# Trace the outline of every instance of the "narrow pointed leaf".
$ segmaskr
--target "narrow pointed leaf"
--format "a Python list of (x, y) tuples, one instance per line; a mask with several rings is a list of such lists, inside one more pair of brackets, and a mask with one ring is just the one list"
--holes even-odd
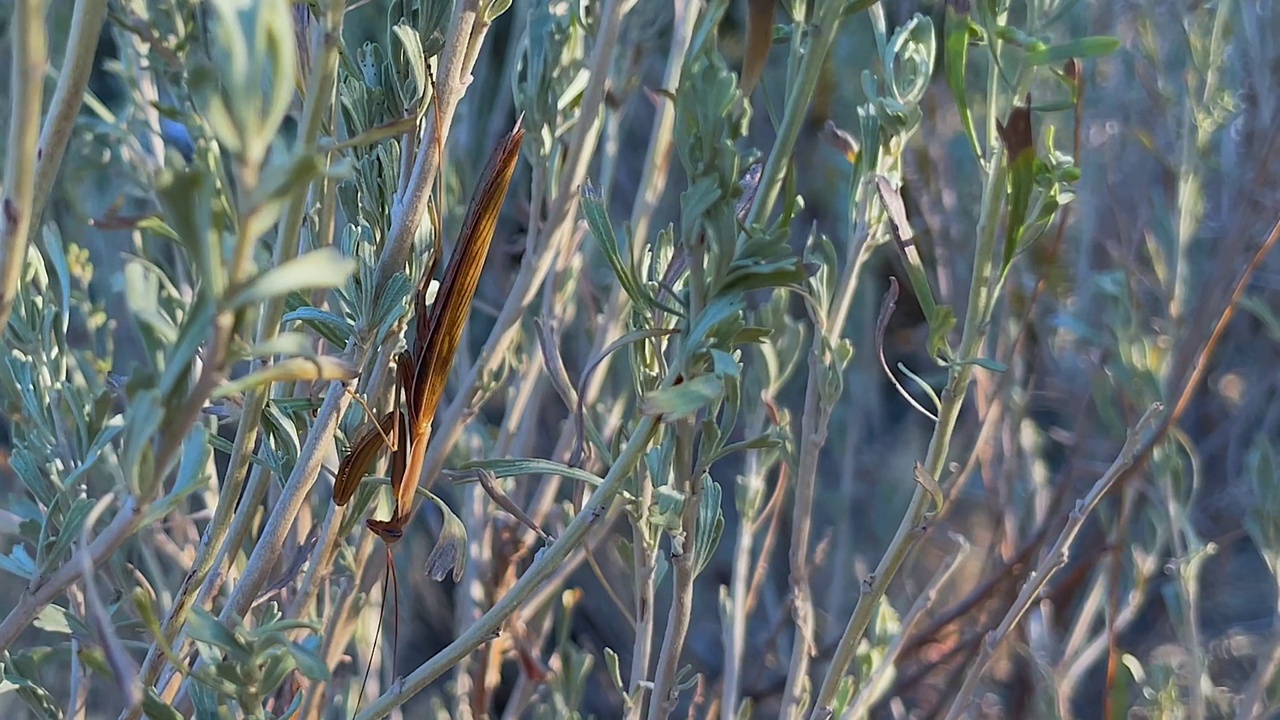
[(262, 272), (242, 287), (231, 292), (224, 302), (227, 308), (234, 309), (297, 291), (340, 287), (356, 269), (356, 260), (342, 255), (333, 247), (324, 247), (301, 255), (283, 264)]
[(291, 358), (256, 371), (221, 386), (211, 394), (211, 399), (217, 400), (261, 386), (277, 382), (309, 381), (320, 380), (349, 380), (355, 377), (356, 371), (349, 365), (340, 359), (328, 356), (321, 356), (314, 358)]

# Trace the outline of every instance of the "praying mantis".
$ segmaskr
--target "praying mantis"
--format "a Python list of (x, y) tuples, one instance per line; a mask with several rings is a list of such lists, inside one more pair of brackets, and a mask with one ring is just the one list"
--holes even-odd
[(428, 309), (427, 290), (433, 270), (428, 268), (417, 288), (414, 298), (415, 333), (410, 348), (397, 354), (394, 401), (391, 410), (375, 421), (370, 421), (340, 463), (334, 481), (333, 499), (336, 505), (345, 507), (385, 444), (392, 450), (390, 476), (394, 503), (391, 517), (386, 520), (366, 519), (366, 526), (383, 540), (388, 552), (388, 579), (394, 579), (394, 566), (390, 561), (391, 546), (401, 539), (415, 512), (415, 496), (423, 470), (434, 415), (442, 397), (496, 227), (497, 220), (515, 170), (524, 134), (521, 117), (507, 136), (494, 149), (475, 189), (459, 236), (434, 301)]
[[(398, 541), (415, 513), (414, 498), (422, 474), (433, 416), (441, 399), (477, 286), (519, 155), (524, 132), (518, 119), (514, 128), (494, 149), (476, 187), (455, 247), (433, 303), (427, 308), (428, 271), (418, 286), (414, 299), (415, 333), (412, 346), (396, 357), (396, 402), (391, 410), (361, 433), (339, 465), (334, 482), (334, 504), (345, 506), (384, 445), (390, 443), (392, 453), (390, 478), (394, 501), (392, 516), (387, 520), (368, 519), (365, 525), (389, 546)], [(401, 396), (405, 401), (406, 409), (399, 408)]]

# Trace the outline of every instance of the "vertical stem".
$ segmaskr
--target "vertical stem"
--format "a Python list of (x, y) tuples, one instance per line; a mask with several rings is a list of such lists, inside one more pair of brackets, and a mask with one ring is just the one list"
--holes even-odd
[[(470, 75), (471, 69), (466, 60), (473, 37), (472, 30), (477, 18), (479, 0), (463, 0), (455, 11), (440, 58), (439, 73), (433, 99), (439, 111), (426, 113), (425, 136), (429, 138), (418, 154), (407, 179), (401, 178), (405, 191), (397, 195), (391, 211), (392, 223), (379, 260), (376, 285), (382, 287), (407, 263), (417, 231), (424, 217), (431, 186), (442, 161), (440, 151), (446, 144), (454, 114), (466, 88), (463, 78)], [(485, 36), (482, 32), (474, 41), (479, 44)], [(439, 116), (440, 126), (435, 125)]]
[(302, 504), (306, 500), (315, 481), (324, 454), (322, 444), (330, 442), (339, 418), (349, 402), (350, 397), (343, 382), (337, 381), (331, 383), (293, 471), (260, 535), (244, 572), (219, 616), (220, 622), (227, 623), (234, 616), (243, 617), (265, 582), (268, 574), (278, 559), (283, 546), (283, 538)]
[(44, 21), (44, 3), (40, 0), (17, 0), (11, 24), (12, 49), (10, 89), (10, 117), (2, 193), (0, 197), (0, 338), (6, 333), (8, 320), (15, 301), (27, 253), (29, 235), (39, 219), (34, 216), (35, 180), (44, 73), (47, 62), (47, 31)]
[[(1262, 717), (1266, 700), (1267, 689), (1280, 666), (1280, 636), (1276, 636), (1272, 641), (1269, 651), (1264, 655), (1260, 654), (1254, 674), (1249, 681), (1236, 714), (1236, 720), (1249, 720)], [(1280, 617), (1280, 607), (1276, 607), (1276, 614)]]
[(792, 609), (796, 628), (781, 713), (782, 717), (797, 717), (805, 712), (804, 698), (807, 693), (810, 660), (816, 652), (815, 618), (810, 583), (809, 553), (813, 506), (819, 457), (827, 438), (829, 423), (837, 398), (822, 398), (821, 387), (828, 369), (825, 364), (828, 348), (839, 341), (856, 291), (861, 271), (868, 256), (869, 235), (862, 233), (854, 238), (852, 255), (847, 259), (841, 276), (840, 291), (831, 307), (812, 309), (816, 329), (809, 353), (809, 366), (804, 409), (801, 421), (800, 453), (797, 471), (790, 550)]
[(1174, 275), (1169, 299), (1170, 313), (1176, 327), (1183, 321), (1191, 280), (1190, 251), (1204, 211), (1197, 195), (1202, 192), (1201, 181), (1200, 152), (1210, 135), (1200, 128), (1195, 115), (1212, 103), (1212, 96), (1217, 90), (1219, 72), (1226, 56), (1222, 47), (1223, 38), (1232, 10), (1232, 2), (1219, 2), (1212, 31), (1206, 55), (1208, 66), (1205, 71), (1203, 88), (1197, 98), (1189, 87), (1181, 132), (1182, 150), (1179, 165), (1178, 192), (1178, 222), (1175, 252), (1173, 256)]
[(647, 476), (640, 479), (641, 490), (637, 502), (638, 515), (632, 520), (632, 571), (634, 576), (635, 614), (636, 622), (634, 634), (628, 693), (627, 720), (638, 720), (642, 717), (644, 705), (643, 697), (645, 681), (648, 677), (654, 628), (654, 612), (657, 547), (650, 544), (648, 507), (652, 500), (653, 479)]
[(792, 534), (789, 552), (792, 613), (796, 627), (780, 717), (796, 717), (804, 712), (803, 698), (807, 693), (809, 663), (816, 651), (814, 614), (809, 582), (809, 551), (814, 493), (819, 455), (825, 441), (833, 404), (820, 397), (820, 385), (826, 369), (823, 362), (823, 345), (828, 341), (824, 333), (815, 333), (809, 354), (809, 375), (801, 424), (801, 450), (797, 469), (792, 524)]
[(696, 418), (678, 421), (676, 427), (673, 467), (673, 489), (685, 497), (681, 518), (681, 542), (678, 548), (673, 540), (671, 559), (673, 570), (672, 601), (668, 616), (662, 648), (658, 659), (648, 720), (661, 720), (668, 717), (674, 710), (678, 699), (675, 683), (679, 662), (691, 615), (696, 548), (697, 525), (701, 495), (701, 477), (694, 477), (694, 443), (696, 431)]
[[(746, 455), (742, 477), (738, 484), (739, 492), (745, 493), (748, 499), (738, 504), (744, 511), (739, 520), (735, 543), (729, 591), (729, 619), (724, 631), (724, 669), (722, 675), (721, 720), (735, 720), (741, 693), (741, 671), (746, 645), (747, 599), (753, 565), (754, 541), (761, 497), (764, 491), (764, 472), (761, 467), (759, 450), (751, 450)], [(750, 419), (745, 430), (745, 437), (759, 436), (764, 424), (764, 410), (762, 406)]]
[[(657, 205), (666, 190), (665, 181), (669, 174), (675, 115), (674, 102), (659, 102), (651, 129), (647, 157), (644, 164), (638, 191), (633, 204), (631, 216), (631, 257), (635, 261), (639, 248), (644, 246)], [(704, 7), (704, 0), (673, 0), (673, 20), (672, 37), (662, 84), (663, 89), (675, 94), (680, 83), (685, 59), (698, 18)]]
[(797, 23), (793, 28), (794, 32), (806, 34), (806, 47), (793, 83), (789, 87), (783, 119), (762, 174), (755, 200), (745, 225), (762, 223), (767, 219), (782, 188), (786, 168), (792, 157), (792, 152), (801, 129), (805, 123), (809, 104), (816, 89), (826, 56), (833, 43), (840, 24), (845, 3), (834, 0), (815, 0), (811, 23), (805, 24)]
[[(864, 581), (859, 600), (834, 653), (810, 720), (831, 717), (831, 704), (840, 681), (852, 660), (877, 605), (921, 534), (921, 524), (931, 502), (925, 489), (917, 485), (899, 527), (872, 575)], [(977, 230), (977, 240), (964, 328), (959, 351), (959, 358), (974, 358), (986, 335), (985, 319), (989, 307), (1000, 209), (1004, 196), (1007, 171), (1003, 159), (1003, 148), (997, 143), (991, 148), (983, 194), (983, 203)], [(944, 467), (952, 434), (959, 416), (972, 374), (972, 364), (953, 365), (950, 381), (941, 394), (938, 419), (924, 462), (924, 470), (936, 479)]]
[[(658, 660), (650, 705), (649, 720), (661, 720), (674, 711), (678, 698), (676, 675), (691, 615), (695, 561), (701, 485), (701, 473), (695, 466), (695, 443), (698, 433), (697, 414), (675, 422), (675, 440), (673, 456), (672, 488), (684, 497), (679, 540), (672, 538), (671, 560), (673, 567), (672, 602), (669, 612), (663, 643)], [(685, 327), (685, 333), (700, 316), (707, 301), (707, 240), (704, 232), (696, 228), (693, 236), (680, 238), (690, 262), (687, 277), (689, 322)], [(682, 337), (681, 352), (687, 350)], [(683, 368), (672, 371), (682, 373)]]
[[(107, 0), (76, 0), (73, 12), (65, 56), (58, 80), (40, 136), (36, 159), (34, 195), (32, 206), (32, 217), (37, 218), (42, 214), (58, 173), (70, 135), (75, 125), (93, 66), (93, 61), (107, 12)], [(27, 233), (34, 238), (35, 225)]]

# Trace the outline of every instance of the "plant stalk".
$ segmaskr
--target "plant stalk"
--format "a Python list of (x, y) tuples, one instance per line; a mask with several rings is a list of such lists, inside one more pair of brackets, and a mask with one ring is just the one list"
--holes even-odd
[[(465, 632), (432, 658), (407, 676), (393, 689), (376, 700), (357, 716), (357, 720), (375, 720), (383, 717), (421, 691), (481, 645), (491, 640), (504, 623), (543, 582), (553, 574), (565, 559), (583, 540), (608, 507), (647, 448), (658, 429), (658, 418), (646, 415), (637, 425), (626, 445), (589, 501), (554, 543), (540, 551), (531, 565), (507, 593)], [(674, 373), (664, 383), (664, 387), (671, 384)]]
[(44, 20), (44, 2), (40, 0), (17, 0), (9, 31), (13, 39), (10, 82), (10, 114), (3, 185), (0, 189), (0, 338), (6, 334), (8, 322), (17, 294), (27, 255), (29, 237), (38, 225), (37, 207), (34, 203), (36, 194), (37, 151), (40, 129), (44, 74), (47, 61), (47, 30)]
[[(840, 681), (852, 661), (876, 607), (921, 534), (921, 525), (932, 502), (924, 488), (917, 484), (898, 529), (872, 575), (864, 581), (858, 602), (834, 653), (810, 716), (811, 720), (829, 718), (833, 711), (831, 705)], [(999, 217), (1005, 190), (1007, 172), (1002, 145), (996, 144), (991, 149), (978, 229), (966, 316), (958, 358), (965, 359), (975, 357), (985, 338), (986, 332), (985, 318), (991, 301)], [(973, 364), (963, 363), (951, 366), (950, 380), (941, 395), (937, 422), (927, 452), (923, 470), (936, 479), (944, 468), (951, 440), (973, 372)]]

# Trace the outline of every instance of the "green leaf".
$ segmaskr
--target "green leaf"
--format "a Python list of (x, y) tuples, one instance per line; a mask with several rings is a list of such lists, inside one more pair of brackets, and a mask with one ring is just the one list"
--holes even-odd
[(216, 400), (275, 382), (284, 382), (324, 380), (351, 380), (358, 372), (344, 361), (330, 356), (320, 356), (313, 358), (290, 358), (250, 373), (242, 377), (227, 383), (215, 390), (211, 395), (211, 399)]
[(353, 258), (345, 257), (332, 247), (325, 247), (303, 254), (283, 264), (265, 271), (249, 281), (242, 287), (230, 292), (224, 300), (224, 306), (228, 309), (236, 309), (295, 291), (336, 288), (346, 282), (356, 269), (356, 263)]
[(847, 19), (866, 10), (880, 0), (851, 0), (842, 11), (842, 18)]
[(219, 620), (198, 605), (193, 607), (188, 617), (186, 628), (188, 634), (193, 640), (211, 645), (225, 652), (234, 663), (246, 665), (252, 662), (252, 654), (249, 647), (237, 637), (235, 633), (222, 624)]
[(682, 353), (686, 360), (694, 352), (700, 350), (704, 341), (720, 323), (735, 317), (740, 318), (740, 314), (745, 302), (743, 297), (737, 293), (732, 295), (722, 295), (711, 300), (696, 319), (682, 345)]
[(1277, 462), (1277, 453), (1270, 439), (1260, 433), (1246, 455), (1247, 474), (1251, 480), (1253, 499), (1245, 519), (1245, 527), (1258, 550), (1274, 574), (1280, 575), (1280, 466)]
[(152, 525), (177, 508), (184, 499), (201, 486), (211, 449), (209, 432), (203, 424), (195, 423), (184, 440), (176, 479), (172, 490), (159, 500), (149, 506), (141, 526), (146, 527)]
[(128, 594), (128, 600), (137, 613), (142, 626), (147, 629), (166, 653), (172, 652), (167, 645), (167, 641), (163, 639), (159, 617), (154, 598), (143, 588), (135, 586)]
[(278, 0), (245, 4), (239, 0), (215, 0), (211, 5), (219, 21), (213, 24), (214, 36), (213, 60), (221, 81), (221, 92), (212, 97), (209, 110), (222, 117), (217, 125), (229, 137), (221, 138), (232, 152), (242, 152), (251, 162), (262, 158), (274, 139), (296, 93), (297, 50), (290, 3)]
[(260, 639), (264, 648), (280, 645), (284, 638), (283, 633), (305, 630), (313, 633), (319, 631), (319, 624), (313, 621), (297, 619), (288, 619), (281, 617), (279, 609), (275, 607), (274, 612), (270, 619), (263, 619), (267, 624), (253, 632), (255, 639)]
[(921, 463), (917, 462), (914, 468), (914, 479), (930, 496), (934, 503), (934, 513), (941, 511), (944, 505), (944, 495), (937, 479), (930, 475)]
[(299, 322), (307, 326), (326, 340), (341, 348), (345, 348), (349, 339), (354, 333), (354, 326), (345, 319), (334, 314), (317, 308), (308, 306), (298, 308), (285, 314), (282, 318), (282, 322)]
[(62, 634), (71, 634), (72, 630), (68, 617), (70, 613), (66, 609), (56, 605), (49, 605), (40, 611), (33, 623), (38, 628), (47, 632)]
[[(213, 292), (217, 292), (225, 280), (222, 270), (221, 254), (214, 249), (213, 240), (216, 234), (212, 229), (211, 182), (203, 170), (198, 167), (165, 168), (156, 181), (156, 195), (164, 212), (164, 216), (172, 226), (171, 232), (187, 251), (197, 267), (202, 286)], [(164, 236), (164, 229), (157, 226), (155, 230)]]
[(898, 362), (896, 367), (930, 398), (933, 406), (933, 412), (936, 414), (941, 403), (934, 389), (922, 378), (913, 372), (902, 363)]
[(294, 462), (301, 455), (301, 447), (299, 443), (298, 430), (291, 420), (273, 403), (269, 403), (263, 408), (262, 421), (272, 439), (272, 448), (281, 453)]
[(724, 380), (711, 374), (695, 377), (677, 385), (657, 389), (646, 394), (640, 405), (640, 410), (644, 415), (663, 416), (666, 422), (689, 416), (723, 397), (724, 391)]
[(1075, 101), (1070, 99), (1063, 99), (1061, 100), (1052, 100), (1041, 102), (1036, 102), (1031, 105), (1032, 110), (1037, 113), (1063, 112), (1068, 110), (1072, 110), (1075, 106)]
[[(397, 69), (407, 68), (409, 72), (409, 78), (412, 82), (412, 93), (402, 95), (402, 99), (406, 107), (415, 107), (420, 99), (424, 96), (427, 86), (427, 79), (425, 63), (426, 58), (423, 51), (420, 37), (417, 30), (410, 26), (402, 17), (391, 29), (392, 36), (402, 44), (402, 63), (397, 63)], [(402, 94), (405, 88), (400, 88)]]
[(1026, 219), (1035, 185), (1036, 154), (1030, 107), (1026, 105), (1019, 105), (1010, 112), (1007, 123), (997, 122), (1000, 138), (1006, 149), (1005, 159), (1008, 166), (1008, 190), (1006, 232), (999, 277), (1003, 280), (1019, 248), (1027, 226)]
[(1001, 373), (1007, 372), (1008, 367), (1000, 362), (987, 358), (972, 358), (974, 359), (964, 360), (959, 362), (960, 365), (969, 364), (977, 366), (992, 372)]
[(771, 430), (746, 440), (727, 444), (721, 448), (712, 459), (713, 463), (722, 459), (736, 452), (751, 450), (771, 450), (781, 448), (784, 444), (782, 439), (773, 434), (774, 430)]
[(230, 717), (229, 710), (213, 688), (203, 682), (197, 680), (188, 684), (191, 702), (194, 707), (196, 720), (219, 720)]
[(710, 561), (719, 542), (724, 528), (724, 519), (721, 505), (722, 497), (721, 487), (709, 475), (704, 473), (701, 479), (702, 487), (699, 505), (696, 535), (694, 547), (693, 573), (695, 577), (701, 573)]
[(274, 651), (270, 653), (260, 672), (260, 679), (258, 683), (262, 693), (267, 694), (274, 693), (283, 683), (288, 673), (295, 669), (296, 664), (292, 655), (287, 652)]
[(682, 315), (678, 311), (661, 304), (645, 289), (634, 272), (629, 262), (625, 260), (602, 197), (589, 183), (585, 183), (580, 191), (582, 213), (590, 231), (624, 290), (634, 303), (641, 307), (650, 308), (659, 308), (674, 315)]
[(1037, 66), (1061, 63), (1070, 58), (1076, 58), (1085, 59), (1105, 56), (1113, 53), (1121, 47), (1121, 41), (1115, 37), (1105, 36), (1092, 36), (1075, 40), (1064, 44), (1045, 47), (1028, 53), (1025, 60), (1029, 66)]
[(157, 216), (148, 216), (139, 220), (134, 223), (134, 228), (140, 231), (152, 233), (166, 239), (169, 239), (182, 245), (183, 238), (161, 218)]
[(97, 462), (106, 448), (125, 428), (122, 416), (115, 416), (102, 428), (89, 447), (80, 463), (63, 481), (66, 486), (73, 487), (78, 485), (81, 477)]
[(166, 353), (164, 372), (159, 381), (157, 388), (165, 398), (171, 398), (175, 392), (185, 392), (185, 383), (189, 376), (190, 367), (201, 346), (210, 335), (216, 308), (207, 294), (200, 293), (194, 303), (188, 310), (176, 342)]
[(714, 176), (704, 176), (697, 180), (680, 195), (681, 211), (681, 242), (687, 248), (696, 240), (709, 216), (713, 215), (713, 208), (721, 201), (723, 194), (718, 184), (718, 178)]
[(124, 269), (123, 284), (127, 306), (134, 319), (140, 326), (153, 332), (162, 343), (173, 344), (178, 336), (178, 330), (171, 320), (161, 312), (158, 302), (160, 287), (159, 280), (146, 263), (134, 259), (127, 262)]
[(932, 317), (937, 305), (919, 250), (913, 241), (914, 232), (907, 217), (900, 189), (893, 181), (882, 175), (875, 175), (878, 196), (890, 221), (889, 226), (906, 268), (909, 282), (926, 317)]
[(512, 0), (492, 0), (487, 5), (483, 14), (484, 22), (489, 24), (496, 20), (499, 16), (507, 11), (512, 6)]
[(426, 492), (428, 499), (435, 504), (442, 514), (442, 529), (425, 563), (427, 575), (438, 582), (443, 580), (452, 569), (452, 579), (456, 584), (465, 573), (468, 557), (467, 529), (463, 523), (446, 503), (434, 494)]
[(288, 652), (292, 655), (297, 666), (302, 675), (312, 681), (320, 682), (329, 681), (331, 674), (329, 668), (316, 652), (318, 645), (318, 639), (313, 636), (301, 643), (292, 642), (287, 645)]
[(398, 324), (408, 311), (408, 305), (404, 302), (413, 288), (412, 284), (407, 276), (403, 273), (396, 273), (381, 287), (375, 303), (374, 312), (374, 317), (380, 319), (377, 332), (372, 341), (380, 345), (388, 337), (394, 327)]
[(973, 122), (966, 85), (967, 54), (971, 33), (975, 28), (967, 13), (958, 12), (952, 2), (946, 5), (945, 20), (946, 34), (944, 44), (946, 81), (958, 110), (963, 129), (976, 158), (982, 155)]
[(72, 542), (80, 539), (82, 526), (96, 503), (86, 498), (82, 497), (74, 499), (61, 524), (53, 547), (41, 560), (40, 565), (42, 573), (47, 573), (58, 566), (69, 553)]
[(54, 225), (45, 224), (38, 236), (41, 254), (53, 269), (53, 277), (57, 282), (57, 313), (59, 333), (65, 334), (72, 305), (71, 297), (72, 283), (66, 253), (66, 243)]
[[(534, 475), (553, 475), (585, 483), (595, 488), (603, 482), (602, 478), (589, 472), (550, 460), (534, 459), (488, 459), (463, 463), (461, 469), (485, 469), (500, 478)], [(475, 482), (474, 478), (463, 478), (459, 482)]]
[(54, 698), (44, 687), (29, 679), (29, 676), (37, 676), (38, 666), (41, 662), (48, 662), (48, 652), (43, 652), (40, 657), (34, 660), (30, 657), (13, 657), (10, 665), (4, 668), (3, 683), (0, 687), (0, 692), (7, 690), (15, 690), (35, 715), (53, 720), (59, 720), (63, 717), (61, 709), (57, 705)]
[(799, 258), (793, 256), (773, 261), (754, 260), (750, 262), (736, 261), (726, 276), (721, 292), (744, 293), (767, 288), (790, 287), (799, 287), (810, 277), (809, 271), (800, 262)]
[(1274, 342), (1280, 342), (1280, 316), (1277, 315), (1276, 310), (1271, 307), (1256, 294), (1249, 294), (1241, 299), (1239, 306), (1256, 316), (1262, 323), (1267, 332), (1267, 336)]
[(957, 319), (952, 309), (947, 305), (937, 305), (932, 317), (928, 318), (929, 332), (927, 342), (927, 350), (930, 356), (935, 358), (940, 356), (940, 352), (944, 347), (948, 347), (947, 338), (957, 323)]
[[(100, 647), (82, 645), (77, 656), (81, 663), (98, 676), (106, 680), (113, 680), (117, 675), (114, 670), (104, 651)], [(86, 635), (87, 638), (93, 635)]]
[(150, 483), (153, 479), (146, 471), (150, 461), (143, 457), (150, 451), (151, 443), (159, 433), (164, 416), (159, 393), (153, 389), (145, 389), (134, 393), (125, 414), (126, 430), (124, 434), (120, 464), (125, 473), (126, 479), (130, 486), (138, 491), (142, 491), (144, 483)]

